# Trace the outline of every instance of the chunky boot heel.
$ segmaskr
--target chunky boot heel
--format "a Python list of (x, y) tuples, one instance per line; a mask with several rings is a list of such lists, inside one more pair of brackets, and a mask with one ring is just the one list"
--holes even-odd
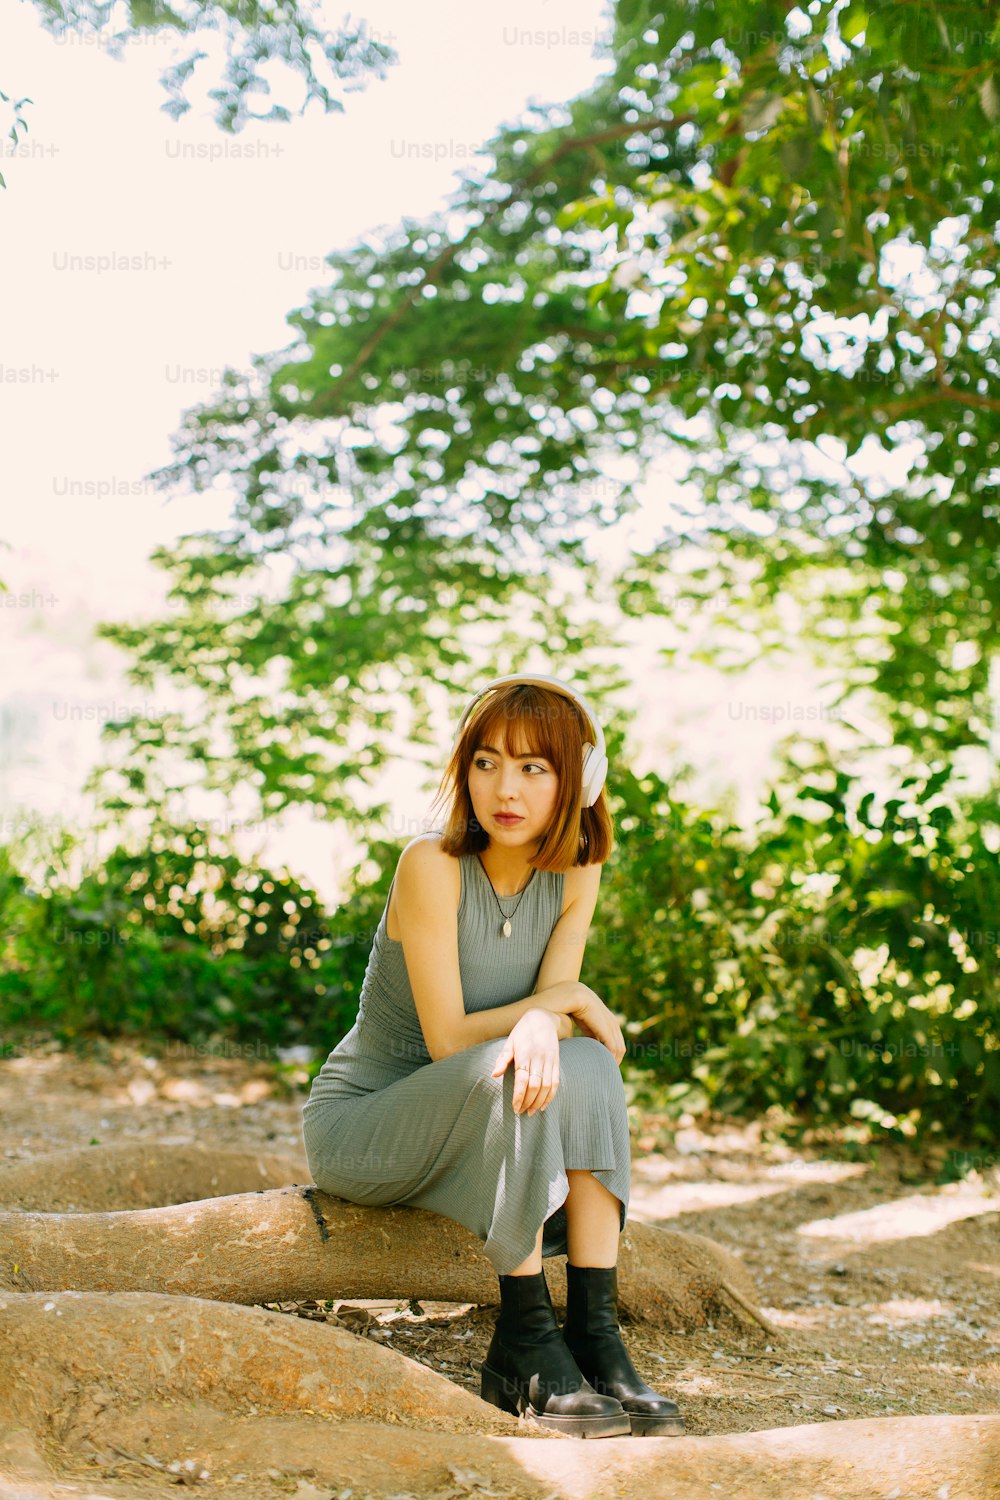
[(492, 1369), (484, 1362), (481, 1368), (481, 1399), (515, 1415), (519, 1415), (518, 1390), (516, 1386), (509, 1383), (499, 1372)]
[(544, 1428), (582, 1438), (591, 1438), (629, 1435), (631, 1422), (617, 1398), (597, 1392), (581, 1373), (563, 1340), (542, 1272), (524, 1276), (500, 1275), (501, 1309), (490, 1347), (481, 1367), (481, 1395), (484, 1400)]
[(563, 1329), (565, 1341), (581, 1371), (597, 1391), (615, 1396), (629, 1417), (632, 1436), (683, 1436), (685, 1426), (676, 1403), (656, 1391), (641, 1380), (621, 1340), (617, 1314), (617, 1268), (579, 1267), (567, 1262), (567, 1314)]

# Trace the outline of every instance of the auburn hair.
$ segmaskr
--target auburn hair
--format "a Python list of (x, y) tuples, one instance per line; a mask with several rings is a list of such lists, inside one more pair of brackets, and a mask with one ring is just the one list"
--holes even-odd
[(476, 819), (468, 787), (468, 774), (477, 746), (490, 742), (514, 757), (538, 754), (551, 762), (558, 780), (557, 798), (550, 822), (529, 865), (536, 868), (563, 872), (573, 866), (606, 862), (614, 846), (614, 826), (604, 786), (592, 807), (581, 807), (583, 744), (595, 740), (588, 718), (577, 703), (556, 690), (535, 683), (513, 682), (487, 689), (472, 710), (452, 753), (431, 806), (445, 805), (445, 820), (439, 846), (451, 855), (477, 853), (488, 846), (489, 836)]

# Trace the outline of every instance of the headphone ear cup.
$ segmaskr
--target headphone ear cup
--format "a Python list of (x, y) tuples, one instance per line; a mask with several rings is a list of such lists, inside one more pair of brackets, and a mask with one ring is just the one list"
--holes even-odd
[(596, 802), (605, 781), (608, 768), (608, 758), (601, 753), (595, 745), (587, 743), (583, 748), (581, 796), (581, 806), (590, 807)]

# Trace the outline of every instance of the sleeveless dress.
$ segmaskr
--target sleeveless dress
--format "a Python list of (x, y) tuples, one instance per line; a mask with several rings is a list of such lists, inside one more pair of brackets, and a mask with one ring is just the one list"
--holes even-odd
[[(490, 1039), (433, 1062), (426, 1048), (400, 942), (387, 935), (388, 899), (375, 933), (360, 995), (357, 1020), (317, 1073), (302, 1112), (304, 1147), (314, 1182), (320, 1190), (361, 1205), (417, 1205), (463, 1224), (480, 1238), (497, 1274), (507, 1274), (528, 1258), (543, 1223), (542, 1256), (567, 1254), (565, 1202), (570, 1187), (566, 1169), (587, 1168), (620, 1201), (620, 1230), (624, 1230), (630, 1191), (630, 1147), (626, 1101), (620, 1068), (608, 1048), (593, 1038), (577, 1036), (560, 1041), (560, 1083), (550, 1105), (531, 1116), (513, 1111), (513, 1061), (498, 1079), (490, 1076), (506, 1037)], [(497, 898), (478, 856), (460, 854), (461, 896), (457, 917), (460, 971), (465, 1013), (511, 1004), (531, 994), (564, 898), (564, 873), (536, 869), (521, 894)], [(502, 936), (502, 915), (513, 915), (511, 936)]]

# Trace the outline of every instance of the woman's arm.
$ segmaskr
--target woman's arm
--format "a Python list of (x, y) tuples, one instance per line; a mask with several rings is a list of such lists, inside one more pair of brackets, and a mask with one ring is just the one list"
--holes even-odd
[(461, 1019), (458, 1045), (445, 1055), (464, 1050), (481, 1042), (508, 1036), (516, 1023), (530, 1009), (544, 1009), (555, 1016), (560, 1040), (569, 1038), (573, 1033), (572, 1010), (581, 1004), (583, 987), (577, 982), (563, 981), (509, 1005), (475, 1011), (467, 1014)]
[(572, 1015), (568, 1014), (559, 1014), (557, 1018), (557, 1027), (560, 1040), (565, 1040), (572, 1036), (575, 1028)]

